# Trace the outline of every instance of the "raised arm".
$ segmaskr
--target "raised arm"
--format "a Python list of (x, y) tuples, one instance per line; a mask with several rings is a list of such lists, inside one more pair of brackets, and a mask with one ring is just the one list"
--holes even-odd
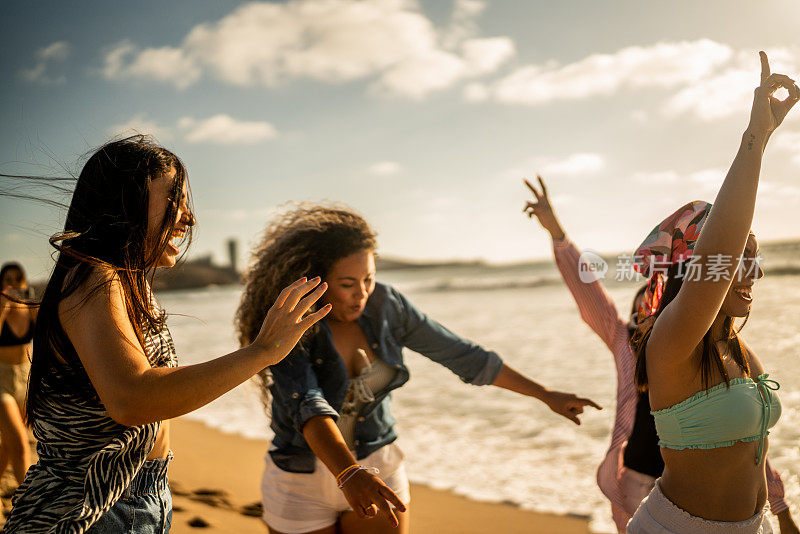
[(79, 291), (65, 299), (59, 306), (59, 316), (64, 329), (110, 417), (122, 424), (132, 426), (173, 418), (195, 410), (242, 383), (267, 366), (277, 363), (288, 354), (305, 331), (327, 314), (330, 308), (326, 307), (303, 318), (310, 307), (325, 291), (326, 285), (317, 279), (309, 281), (301, 279), (284, 290), (267, 314), (260, 332), (252, 344), (229, 354), (204, 363), (174, 368), (151, 366), (128, 318), (121, 286), (113, 276), (98, 274), (96, 282), (101, 285), (98, 290), (87, 294)]
[[(693, 256), (704, 274), (713, 255), (734, 260), (718, 279), (706, 281), (705, 276), (686, 278), (677, 296), (663, 311), (655, 322), (647, 347), (647, 353), (658, 361), (676, 363), (688, 358), (712, 324), (719, 311), (737, 268), (736, 260), (743, 252), (753, 219), (760, 170), (764, 148), (771, 133), (783, 120), (790, 109), (800, 98), (800, 90), (789, 77), (779, 74), (771, 74), (766, 55), (761, 51), (762, 72), (760, 85), (755, 91), (750, 120), (730, 169), (721, 187), (694, 249)], [(779, 101), (771, 95), (781, 86), (789, 90), (789, 97), (784, 101)]]
[(619, 329), (626, 327), (626, 323), (620, 319), (616, 305), (597, 278), (587, 283), (581, 280), (579, 274), (581, 252), (567, 236), (555, 214), (544, 182), (541, 176), (537, 175), (541, 192), (527, 180), (523, 181), (534, 196), (535, 201), (526, 203), (525, 211), (529, 217), (535, 216), (543, 228), (548, 231), (552, 239), (554, 257), (561, 276), (577, 304), (581, 318), (604, 342), (611, 349)]

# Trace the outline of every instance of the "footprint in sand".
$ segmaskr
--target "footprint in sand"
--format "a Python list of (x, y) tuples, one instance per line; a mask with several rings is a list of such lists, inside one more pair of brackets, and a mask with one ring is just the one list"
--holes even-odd
[(261, 517), (263, 514), (263, 504), (259, 501), (243, 506), (240, 510), (240, 514), (245, 516), (256, 517)]
[(199, 502), (201, 502), (210, 506), (232, 509), (233, 507), (227, 497), (228, 493), (226, 491), (217, 489), (209, 489), (203, 488), (193, 490), (189, 496), (190, 499)]
[(193, 528), (206, 528), (210, 527), (210, 524), (205, 520), (200, 517), (193, 517), (188, 523), (189, 526)]

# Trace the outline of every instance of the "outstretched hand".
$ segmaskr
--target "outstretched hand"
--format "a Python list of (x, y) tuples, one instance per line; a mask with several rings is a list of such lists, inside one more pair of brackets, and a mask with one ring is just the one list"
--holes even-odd
[(527, 214), (529, 218), (535, 216), (544, 229), (548, 231), (554, 239), (563, 239), (565, 234), (555, 214), (549, 199), (547, 189), (541, 176), (537, 174), (538, 181), (542, 191), (540, 193), (532, 183), (526, 179), (522, 180), (534, 196), (536, 202), (527, 201), (523, 211)]
[(311, 280), (300, 279), (284, 289), (268, 312), (264, 320), (260, 331), (251, 345), (266, 351), (270, 356), (270, 360), (266, 365), (273, 365), (285, 358), (298, 342), (305, 332), (325, 316), (331, 309), (330, 303), (319, 310), (304, 317), (313, 304), (323, 295), (327, 288), (327, 283), (320, 283), (320, 277)]
[(400, 499), (380, 478), (366, 470), (362, 470), (357, 473), (342, 486), (342, 490), (346, 499), (358, 517), (364, 519), (375, 517), (377, 513), (383, 514), (393, 527), (398, 527), (398, 521), (395, 511), (405, 512), (406, 508)]
[(578, 397), (574, 394), (554, 391), (544, 401), (552, 411), (572, 421), (579, 426), (581, 423), (578, 416), (583, 413), (585, 407), (590, 406), (598, 410), (603, 408), (588, 398), (582, 398)]
[[(793, 79), (783, 74), (771, 73), (768, 59), (766, 53), (762, 51), (759, 53), (761, 64), (761, 82), (755, 92), (750, 121), (749, 130), (759, 133), (769, 135), (781, 124), (791, 108), (800, 100), (800, 90)], [(788, 90), (789, 96), (783, 101), (776, 98), (773, 93), (782, 87)]]

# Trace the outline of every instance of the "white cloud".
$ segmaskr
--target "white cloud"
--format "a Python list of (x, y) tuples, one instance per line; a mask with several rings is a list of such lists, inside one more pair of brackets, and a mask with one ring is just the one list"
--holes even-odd
[(495, 100), (506, 103), (540, 105), (559, 100), (574, 100), (597, 96), (607, 96), (624, 89), (659, 88), (670, 88), (685, 84), (707, 75), (731, 58), (733, 52), (729, 46), (706, 39), (696, 41), (665, 42), (646, 47), (634, 46), (621, 49), (612, 54), (595, 54), (564, 66), (553, 61), (538, 65), (521, 66), (507, 76), (491, 84), (489, 91)]
[(711, 168), (693, 172), (688, 175), (688, 179), (695, 183), (703, 185), (708, 185), (712, 186), (716, 189), (720, 188), (727, 174), (726, 170), (718, 168)]
[(524, 177), (533, 177), (539, 172), (546, 181), (551, 176), (583, 176), (596, 174), (604, 168), (606, 163), (605, 159), (602, 155), (595, 153), (575, 153), (561, 159), (537, 156), (530, 159), (502, 173), (502, 178), (510, 180), (519, 180)]
[(545, 175), (581, 175), (594, 174), (605, 168), (605, 160), (601, 155), (594, 153), (577, 153), (571, 155), (564, 159), (544, 163), (541, 167), (541, 172)]
[(102, 72), (105, 78), (111, 80), (139, 80), (150, 79), (173, 84), (180, 89), (184, 89), (198, 80), (201, 75), (201, 69), (195, 60), (187, 55), (182, 49), (169, 47), (152, 48), (140, 50), (130, 41), (123, 41), (114, 46), (105, 56), (105, 62)]
[(367, 172), (372, 175), (379, 176), (387, 176), (399, 173), (402, 169), (401, 165), (397, 162), (391, 161), (383, 161), (381, 162), (377, 162), (371, 165), (367, 168)]
[[(726, 67), (710, 76), (695, 79), (664, 103), (661, 110), (664, 116), (673, 117), (683, 114), (690, 114), (704, 121), (714, 120), (737, 114), (746, 116), (753, 98), (753, 91), (759, 84), (760, 61), (757, 54), (749, 51), (738, 53)], [(787, 49), (767, 50), (772, 72), (796, 72), (800, 66), (800, 55)]]
[(678, 173), (675, 171), (667, 170), (669, 171), (637, 172), (632, 175), (631, 179), (636, 182), (648, 185), (662, 185), (677, 182), (679, 178)]
[(71, 51), (71, 45), (65, 41), (57, 41), (41, 49), (37, 53), (37, 59), (46, 61), (50, 60), (57, 61), (63, 61), (67, 59)]
[(759, 184), (759, 194), (766, 197), (770, 200), (776, 200), (781, 199), (785, 201), (796, 201), (800, 199), (800, 187), (789, 184), (782, 184), (774, 182), (762, 180)]
[[(758, 84), (759, 58), (753, 51), (736, 51), (727, 45), (707, 39), (694, 41), (663, 42), (648, 46), (633, 46), (621, 49), (611, 54), (595, 54), (565, 65), (552, 61), (541, 64), (521, 66), (503, 78), (487, 83), (474, 82), (464, 89), (464, 98), (469, 101), (493, 100), (504, 103), (536, 106), (556, 101), (578, 100), (615, 95), (626, 90), (654, 89), (673, 92), (657, 109), (662, 117), (672, 118), (688, 114), (705, 121), (715, 120), (737, 114), (747, 114), (753, 90)], [(767, 50), (773, 72), (797, 72), (800, 68), (800, 50), (782, 48)], [(630, 115), (636, 122), (645, 122), (650, 118), (646, 111), (636, 110)]]
[(167, 126), (139, 114), (126, 121), (108, 127), (108, 134), (114, 137), (137, 134), (149, 134), (161, 140), (165, 140), (178, 137), (190, 143), (211, 143), (227, 145), (242, 145), (253, 144), (273, 139), (278, 135), (276, 128), (267, 121), (243, 121), (235, 119), (226, 114), (219, 114), (203, 119), (184, 117), (180, 119), (172, 126)]
[(107, 133), (114, 137), (141, 134), (151, 135), (156, 138), (162, 140), (167, 140), (172, 137), (172, 133), (169, 128), (159, 124), (155, 121), (147, 118), (142, 114), (138, 114), (130, 119), (113, 125), (107, 129)]
[(227, 83), (240, 86), (274, 86), (302, 78), (334, 83), (373, 78), (372, 91), (419, 98), (433, 91), (446, 88), (461, 80), (483, 75), (496, 69), (514, 54), (514, 44), (508, 37), (474, 38), (477, 28), (474, 21), (483, 8), (483, 3), (473, 0), (457, 0), (450, 27), (438, 30), (422, 12), (415, 0), (293, 0), (285, 3), (253, 2), (242, 5), (218, 21), (198, 25), (189, 32), (179, 46), (141, 49), (126, 41), (118, 44), (105, 54), (103, 72), (107, 79), (153, 79), (186, 88), (207, 74)]
[(718, 168), (708, 168), (684, 174), (679, 173), (673, 170), (653, 171), (642, 171), (636, 172), (631, 175), (631, 181), (638, 183), (648, 185), (666, 186), (678, 183), (682, 183), (702, 194), (718, 191), (726, 175), (726, 170)]
[(178, 126), (186, 140), (191, 143), (212, 143), (229, 145), (234, 144), (253, 144), (275, 138), (278, 132), (269, 122), (261, 121), (243, 121), (237, 120), (225, 114), (218, 114), (206, 119), (195, 119), (191, 117), (186, 117), (179, 119)]
[(782, 150), (792, 153), (792, 162), (797, 165), (800, 165), (800, 132), (784, 131), (777, 131), (772, 142), (776, 149)]
[(69, 57), (72, 47), (67, 41), (56, 41), (45, 47), (38, 50), (35, 55), (37, 61), (36, 65), (28, 69), (22, 69), (19, 74), (24, 80), (34, 83), (39, 83), (47, 85), (56, 85), (64, 83), (67, 79), (64, 75), (53, 76), (48, 73), (48, 68), (54, 63), (62, 63)]

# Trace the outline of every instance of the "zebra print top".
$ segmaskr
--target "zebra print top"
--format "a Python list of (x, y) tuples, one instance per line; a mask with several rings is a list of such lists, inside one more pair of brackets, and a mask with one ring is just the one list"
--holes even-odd
[[(80, 363), (52, 367), (42, 381), (40, 410), (33, 426), (39, 461), (28, 470), (25, 479), (12, 498), (12, 509), (4, 527), (4, 533), (37, 534), (42, 533), (63, 534), (78, 534), (84, 532), (115, 504), (142, 466), (155, 443), (161, 422), (132, 427), (121, 425), (110, 418)], [(165, 325), (160, 331), (145, 333), (145, 352), (152, 366), (176, 367), (177, 363), (175, 348), (169, 331)], [(64, 388), (65, 379), (81, 387)]]

